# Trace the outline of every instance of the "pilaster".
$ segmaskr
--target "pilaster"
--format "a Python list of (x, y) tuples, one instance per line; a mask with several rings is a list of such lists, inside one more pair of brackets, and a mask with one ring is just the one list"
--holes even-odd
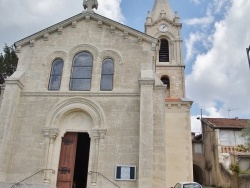
[[(57, 128), (50, 128), (47, 127), (43, 128), (43, 129), (45, 140), (45, 142), (48, 148), (47, 149), (47, 154), (46, 156), (47, 160), (46, 165), (46, 169), (51, 169), (52, 158), (53, 154), (54, 144), (55, 140), (59, 134), (59, 129)], [(51, 182), (50, 177), (50, 171), (45, 171), (44, 183), (49, 183)]]
[[(154, 169), (154, 176), (153, 174), (154, 182), (153, 187), (162, 188), (166, 188), (166, 148), (166, 130), (167, 132), (165, 125), (165, 104), (164, 106), (165, 100), (165, 96), (166, 88), (167, 86), (162, 84), (160, 85), (156, 83), (154, 87), (154, 133), (153, 137), (154, 143), (153, 147)], [(155, 80), (157, 79), (155, 76)]]
[(18, 107), (20, 98), (20, 94), (23, 87), (24, 87), (22, 83), (17, 79), (13, 78), (8, 78), (10, 79), (6, 79), (6, 85), (3, 97), (4, 99), (2, 102), (0, 110), (0, 170), (0, 182), (2, 181), (4, 182), (6, 178), (6, 174), (9, 163), (9, 161), (11, 153), (11, 146), (12, 140), (14, 136), (15, 126), (14, 122), (15, 122), (18, 112)]
[(154, 82), (153, 71), (151, 70), (142, 70), (141, 73), (141, 77), (139, 81), (140, 87), (140, 126), (139, 157), (139, 188), (153, 188), (153, 92)]
[(94, 154), (93, 157), (92, 170), (94, 173), (92, 173), (91, 176), (91, 185), (96, 185), (97, 183), (97, 173), (95, 173), (96, 172), (98, 172), (98, 165), (99, 153), (99, 149), (100, 139), (104, 139), (107, 131), (106, 129), (93, 129), (92, 132), (93, 137), (94, 141), (93, 150)]

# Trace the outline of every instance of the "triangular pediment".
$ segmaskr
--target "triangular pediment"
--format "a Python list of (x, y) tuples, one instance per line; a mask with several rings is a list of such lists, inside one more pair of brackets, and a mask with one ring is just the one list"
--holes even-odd
[(91, 12), (85, 11), (68, 19), (58, 23), (45, 29), (38, 32), (23, 39), (16, 42), (15, 41), (15, 46), (17, 49), (29, 44), (32, 45), (33, 42), (38, 40), (42, 38), (46, 38), (49, 35), (56, 32), (62, 32), (63, 29), (70, 26), (71, 27), (75, 27), (76, 23), (83, 20), (89, 21), (92, 20), (96, 21), (96, 24), (101, 27), (104, 25), (108, 26), (112, 30), (117, 30), (121, 31), (125, 34), (123, 35), (128, 35), (136, 37), (139, 41), (143, 41), (147, 42), (151, 44), (155, 44), (157, 43), (157, 39), (148, 35), (144, 33), (127, 26), (120, 23), (112, 20), (100, 15), (93, 12)]

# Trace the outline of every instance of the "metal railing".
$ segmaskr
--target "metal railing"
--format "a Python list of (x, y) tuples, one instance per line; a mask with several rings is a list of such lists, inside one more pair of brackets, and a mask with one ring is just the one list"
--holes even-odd
[(51, 169), (43, 169), (37, 172), (22, 180), (17, 183), (16, 183), (10, 187), (13, 188), (16, 186), (17, 186), (21, 185), (19, 184), (30, 178), (40, 173), (41, 172), (48, 171), (52, 171), (53, 175), (55, 172), (55, 170)]
[[(11, 186), (11, 188), (14, 188), (16, 186), (20, 186), (20, 182), (21, 183), (34, 176), (40, 173), (41, 172), (48, 171), (52, 171), (53, 175), (55, 172), (55, 170), (51, 169), (43, 169), (39, 171), (20, 181)], [(120, 188), (119, 186), (107, 178), (107, 177), (100, 173), (99, 172), (89, 171), (88, 173), (89, 175), (94, 174), (100, 175), (101, 176), (108, 181), (117, 187)]]
[(103, 177), (104, 178), (117, 187), (120, 188), (119, 186), (110, 180), (106, 177), (100, 173), (99, 172), (89, 171), (88, 173), (89, 175), (93, 174), (97, 174)]

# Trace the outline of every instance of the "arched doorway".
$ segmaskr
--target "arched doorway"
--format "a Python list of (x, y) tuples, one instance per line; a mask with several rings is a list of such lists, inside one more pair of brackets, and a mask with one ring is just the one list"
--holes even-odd
[[(78, 136), (82, 134), (88, 135), (88, 138), (91, 139), (89, 149), (89, 153), (87, 156), (92, 160), (89, 160), (89, 167), (93, 171), (97, 171), (98, 163), (99, 144), (100, 140), (104, 138), (106, 134), (105, 123), (105, 118), (104, 113), (102, 109), (99, 104), (93, 101), (83, 98), (70, 98), (57, 104), (55, 108), (53, 108), (48, 117), (46, 121), (45, 127), (43, 129), (45, 138), (48, 145), (47, 157), (46, 166), (47, 169), (56, 169), (56, 176), (52, 176), (50, 172), (45, 173), (44, 182), (52, 183), (55, 187), (58, 183), (58, 174), (62, 171), (66, 174), (69, 170), (66, 168), (59, 168), (63, 165), (59, 164), (61, 159), (62, 138), (68, 133), (77, 133), (77, 137), (74, 142), (77, 143), (78, 141)], [(87, 184), (96, 184), (97, 180), (97, 176), (93, 174), (87, 178)], [(73, 185), (74, 181), (74, 176), (72, 176), (66, 181), (71, 182), (65, 187), (61, 188), (67, 188)], [(76, 159), (77, 146), (76, 148), (71, 148), (76, 152), (72, 157), (75, 161)], [(70, 170), (75, 171), (75, 166), (70, 166)], [(88, 171), (86, 169), (85, 173)]]
[(86, 188), (87, 184), (88, 168), (89, 156), (90, 142), (90, 138), (88, 134), (88, 133), (67, 132), (63, 138), (62, 139), (61, 144), (61, 148), (59, 164), (58, 170), (57, 187), (58, 188), (78, 188), (76, 187)]
[(194, 164), (193, 167), (193, 174), (194, 178), (193, 176), (194, 181), (200, 183), (198, 184), (204, 185), (203, 174), (202, 170), (199, 166)]

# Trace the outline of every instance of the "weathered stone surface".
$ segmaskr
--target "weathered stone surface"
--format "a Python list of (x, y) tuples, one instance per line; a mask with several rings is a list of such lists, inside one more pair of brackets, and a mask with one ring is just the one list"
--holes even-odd
[[(17, 71), (7, 82), (1, 102), (0, 115), (0, 180), (2, 187), (8, 187), (9, 183), (17, 182), (29, 176), (42, 169), (54, 169), (56, 173), (47, 172), (38, 174), (30, 179), (26, 180), (24, 186), (37, 188), (56, 187), (62, 137), (68, 132), (88, 133), (90, 140), (90, 146), (88, 170), (102, 173), (106, 177), (124, 188), (161, 188), (170, 187), (182, 177), (181, 181), (192, 181), (192, 162), (190, 124), (190, 101), (165, 102), (165, 98), (177, 99), (185, 97), (184, 70), (181, 53), (180, 26), (173, 23), (164, 17), (159, 20), (151, 20), (155, 23), (148, 26), (146, 34), (134, 30), (128, 27), (100, 16), (90, 11), (87, 11), (24, 39), (16, 43), (19, 60)], [(93, 60), (93, 64), (90, 91), (69, 91), (73, 60), (76, 54), (83, 51), (91, 53)], [(100, 91), (102, 64), (105, 58), (112, 58), (114, 63), (113, 91)], [(52, 63), (57, 58), (62, 59), (64, 63), (61, 82), (59, 91), (48, 91)], [(136, 166), (136, 181), (115, 181), (115, 169), (117, 165), (125, 165)], [(159, 62), (158, 39), (164, 37), (170, 41), (170, 62)], [(90, 174), (88, 178), (88, 187), (103, 188), (110, 187), (110, 183), (100, 176)], [(162, 22), (170, 24), (168, 33), (160, 33), (157, 26)], [(170, 83), (164, 85), (161, 80), (162, 76), (168, 76)]]

